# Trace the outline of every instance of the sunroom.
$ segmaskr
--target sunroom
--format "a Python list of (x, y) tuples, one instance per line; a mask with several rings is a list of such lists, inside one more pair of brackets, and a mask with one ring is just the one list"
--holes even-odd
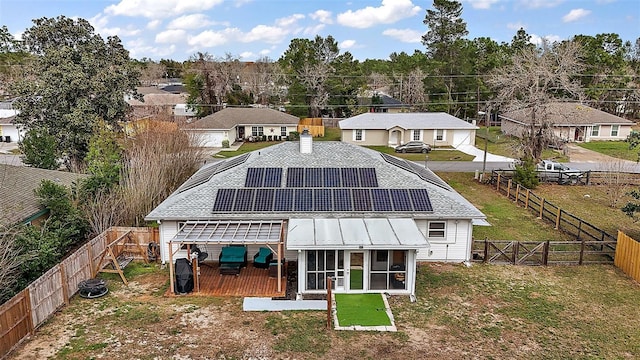
[(298, 294), (326, 293), (327, 278), (332, 278), (333, 291), (349, 293), (381, 292), (415, 295), (416, 257), (417, 251), (428, 251), (429, 243), (411, 218), (322, 218), (318, 219), (289, 219), (286, 247), (288, 251), (298, 250)]

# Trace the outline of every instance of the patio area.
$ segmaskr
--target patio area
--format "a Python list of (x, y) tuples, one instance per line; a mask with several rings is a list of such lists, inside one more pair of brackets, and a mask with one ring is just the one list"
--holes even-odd
[[(200, 292), (197, 291), (197, 286), (194, 287), (194, 291), (190, 293), (186, 296), (228, 296), (263, 297), (285, 297), (287, 293), (287, 276), (282, 276), (282, 291), (278, 291), (277, 277), (269, 277), (269, 269), (256, 268), (250, 263), (245, 267), (241, 267), (239, 275), (221, 275), (218, 262), (207, 262), (200, 265)], [(164, 296), (185, 296), (172, 294), (169, 288)], [(283, 274), (287, 274), (286, 265), (283, 269)]]

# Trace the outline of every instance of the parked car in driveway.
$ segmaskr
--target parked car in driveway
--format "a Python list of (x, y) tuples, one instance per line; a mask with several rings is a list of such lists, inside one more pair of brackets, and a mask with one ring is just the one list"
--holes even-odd
[(428, 144), (424, 143), (420, 141), (410, 141), (408, 143), (394, 147), (396, 152), (407, 153), (413, 152), (416, 153), (427, 153), (431, 151), (431, 146)]

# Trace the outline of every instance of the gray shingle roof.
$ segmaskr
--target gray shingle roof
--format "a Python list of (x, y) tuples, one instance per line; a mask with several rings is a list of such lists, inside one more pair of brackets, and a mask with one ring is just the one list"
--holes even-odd
[[(576, 125), (591, 125), (608, 124), (633, 125), (633, 122), (609, 113), (583, 105), (574, 103), (551, 103), (541, 107), (539, 114), (545, 114), (549, 122), (555, 125), (563, 126)], [(527, 108), (502, 114), (500, 117), (525, 124), (530, 124), (531, 122), (533, 108)]]
[(341, 129), (382, 129), (387, 130), (396, 126), (407, 129), (478, 129), (478, 127), (449, 114), (443, 113), (368, 113), (364, 113), (338, 122)]
[[(187, 220), (238, 219), (277, 219), (301, 217), (314, 217), (318, 218), (337, 217), (404, 217), (427, 218), (478, 218), (485, 219), (484, 215), (459, 194), (452, 190), (421, 179), (415, 171), (405, 170), (384, 160), (380, 153), (369, 149), (341, 142), (314, 142), (312, 154), (302, 154), (299, 150), (299, 142), (285, 142), (280, 144), (252, 152), (244, 163), (213, 176), (208, 182), (185, 191), (173, 194), (146, 216), (146, 220)], [(340, 168), (355, 167), (375, 168), (380, 188), (395, 189), (393, 188), (407, 189), (416, 188), (427, 189), (434, 211), (430, 213), (382, 212), (357, 213), (353, 212), (343, 213), (310, 212), (300, 213), (291, 212), (283, 213), (247, 213), (213, 214), (212, 210), (218, 189), (244, 188), (247, 169), (252, 167), (277, 167), (281, 168), (300, 167), (308, 168), (312, 167), (323, 168), (336, 167)]]
[(186, 128), (195, 129), (214, 129), (227, 130), (232, 128), (237, 125), (280, 125), (297, 126), (300, 120), (295, 116), (284, 113), (273, 109), (265, 108), (225, 108), (225, 109), (207, 116), (193, 123), (186, 126)]
[(44, 210), (39, 204), (34, 192), (40, 185), (42, 180), (46, 179), (69, 187), (72, 183), (78, 179), (87, 176), (81, 174), (19, 166), (0, 164), (0, 224), (7, 225), (22, 221)]

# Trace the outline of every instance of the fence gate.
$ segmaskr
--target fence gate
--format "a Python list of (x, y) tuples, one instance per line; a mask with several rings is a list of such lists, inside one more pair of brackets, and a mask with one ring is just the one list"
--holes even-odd
[[(547, 261), (547, 255), (548, 251), (546, 242), (530, 242), (508, 241), (493, 241), (485, 240), (479, 242), (484, 244), (483, 255), (483, 262), (490, 263), (506, 263), (518, 265), (546, 265)], [(479, 255), (477, 251), (475, 255)]]

